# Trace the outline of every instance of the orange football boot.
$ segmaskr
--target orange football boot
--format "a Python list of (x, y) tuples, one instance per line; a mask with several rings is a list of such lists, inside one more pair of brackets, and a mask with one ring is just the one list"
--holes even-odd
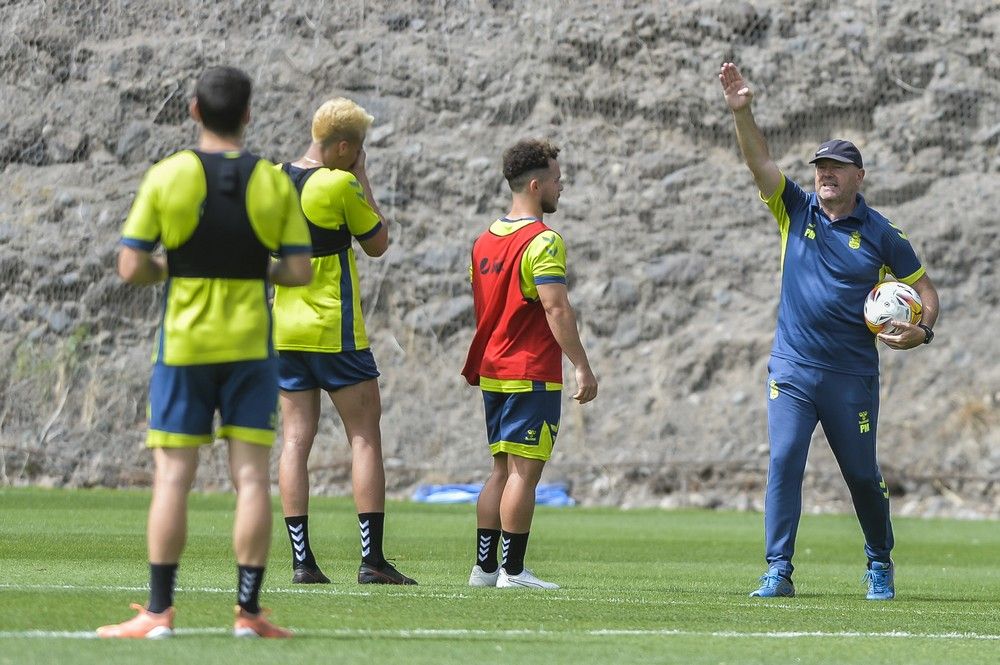
[(235, 608), (236, 617), (233, 631), (234, 637), (265, 638), (291, 638), (293, 633), (269, 622), (266, 617), (270, 611), (264, 608), (256, 615), (247, 613), (238, 604)]
[(151, 613), (143, 606), (134, 603), (129, 606), (138, 613), (135, 617), (119, 624), (102, 626), (96, 630), (99, 638), (161, 639), (170, 637), (174, 635), (173, 622), (175, 611), (173, 606), (161, 613)]

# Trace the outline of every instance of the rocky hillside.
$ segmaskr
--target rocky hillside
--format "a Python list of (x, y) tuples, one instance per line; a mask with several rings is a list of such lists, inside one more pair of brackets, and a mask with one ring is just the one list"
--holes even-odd
[[(1000, 231), (1000, 7), (987, 0), (924, 2), (639, 1), (538, 3), (521, 0), (356, 0), (313, 4), (279, 0), (222, 2), (42, 3), (15, 0), (0, 7), (0, 482), (83, 486), (148, 484), (150, 459), (143, 447), (146, 383), (159, 294), (121, 285), (112, 272), (117, 235), (143, 170), (196, 136), (185, 109), (195, 76), (208, 64), (235, 64), (248, 70), (256, 84), (249, 146), (275, 161), (296, 157), (305, 146), (312, 109), (329, 96), (350, 95), (377, 116), (368, 142), (371, 179), (393, 222), (394, 247), (382, 260), (360, 260), (369, 328), (382, 373), (385, 446), (391, 489), (400, 496), (417, 482), (480, 480), (487, 468), (480, 401), (458, 374), (471, 333), (471, 303), (465, 270), (471, 241), (508, 204), (498, 158), (505, 145), (524, 135), (548, 136), (561, 146), (566, 185), (559, 212), (548, 221), (567, 238), (572, 294), (602, 391), (592, 406), (566, 404), (557, 453), (546, 476), (570, 481), (574, 496), (590, 504), (759, 506), (767, 461), (764, 385), (777, 301), (779, 245), (775, 228), (740, 160), (715, 73), (726, 59), (739, 63), (757, 91), (756, 114), (784, 171), (808, 187), (814, 146), (833, 135), (853, 138), (865, 154), (867, 200), (907, 231), (940, 291), (943, 311), (934, 345), (902, 353), (882, 348), (881, 460), (901, 512), (1000, 515), (1000, 314), (996, 254)], [(313, 461), (318, 492), (345, 492), (349, 458), (336, 416), (326, 415)], [(814, 507), (847, 509), (842, 482), (820, 432), (806, 482)], [(227, 486), (220, 450), (212, 451), (198, 481), (206, 488)]]

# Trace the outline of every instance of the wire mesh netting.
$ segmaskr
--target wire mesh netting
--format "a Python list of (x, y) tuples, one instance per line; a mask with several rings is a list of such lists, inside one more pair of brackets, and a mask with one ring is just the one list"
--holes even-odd
[[(563, 424), (550, 474), (572, 481), (576, 494), (607, 503), (757, 505), (767, 460), (764, 382), (778, 295), (779, 239), (740, 158), (716, 77), (721, 62), (738, 62), (755, 90), (755, 113), (781, 169), (808, 189), (813, 181), (808, 160), (818, 143), (834, 136), (854, 139), (866, 156), (866, 199), (906, 230), (942, 295), (942, 322), (935, 345), (910, 354), (882, 352), (881, 459), (894, 491), (920, 499), (919, 510), (983, 500), (997, 511), (995, 482), (1000, 465), (996, 312), (1000, 290), (995, 270), (1000, 200), (1000, 7), (990, 0), (939, 2), (646, 2), (404, 1), (64, 2), (0, 1), (0, 482), (114, 486), (149, 483), (149, 458), (143, 447), (149, 358), (160, 311), (160, 290), (124, 286), (113, 272), (118, 234), (142, 174), (154, 162), (197, 140), (187, 108), (195, 77), (209, 64), (237, 64), (255, 81), (248, 148), (276, 162), (297, 158), (308, 144), (311, 113), (325, 99), (342, 94), (359, 102), (377, 118), (367, 138), (371, 183), (392, 225), (393, 248), (381, 260), (359, 260), (366, 318), (382, 377), (384, 448), (391, 486), (400, 492), (418, 481), (469, 481), (486, 470), (481, 401), (458, 375), (473, 328), (466, 268), (471, 241), (510, 203), (499, 165), (501, 150), (521, 136), (545, 136), (560, 146), (566, 190), (550, 223), (567, 239), (571, 296), (603, 393), (592, 406), (564, 405)], [(317, 492), (346, 488), (350, 458), (334, 411), (327, 404), (312, 461)], [(819, 444), (810, 467), (816, 491), (843, 498), (831, 455)], [(199, 483), (213, 487), (227, 482), (218, 451), (208, 455)]]

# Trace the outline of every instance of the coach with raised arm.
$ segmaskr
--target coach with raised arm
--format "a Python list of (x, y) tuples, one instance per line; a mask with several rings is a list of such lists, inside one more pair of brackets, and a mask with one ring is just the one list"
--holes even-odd
[(877, 338), (893, 349), (912, 349), (931, 342), (939, 309), (937, 291), (903, 232), (868, 205), (859, 191), (865, 175), (861, 153), (852, 142), (835, 138), (820, 145), (809, 162), (815, 165), (815, 193), (808, 193), (778, 169), (750, 109), (754, 95), (735, 64), (723, 63), (719, 76), (726, 103), (733, 115), (739, 148), (764, 201), (777, 221), (781, 244), (781, 286), (777, 327), (768, 367), (767, 395), (770, 454), (765, 504), (766, 571), (752, 597), (794, 597), (792, 556), (801, 509), (801, 489), (810, 440), (817, 423), (821, 424), (848, 486), (865, 539), (867, 599), (888, 600), (894, 597), (893, 537), (887, 487), (880, 473), (876, 455), (876, 431), (879, 403), (878, 358), (876, 344), (861, 315), (866, 295), (888, 272), (916, 290), (923, 303), (923, 318), (919, 324), (893, 320), (894, 333), (880, 332)]

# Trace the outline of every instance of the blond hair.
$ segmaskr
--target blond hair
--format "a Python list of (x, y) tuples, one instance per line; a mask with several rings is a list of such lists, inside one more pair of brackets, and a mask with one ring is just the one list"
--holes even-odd
[(334, 141), (347, 140), (352, 142), (359, 143), (363, 140), (374, 119), (365, 109), (349, 99), (343, 98), (334, 98), (323, 103), (314, 114), (312, 124), (312, 135), (313, 141), (327, 145)]

